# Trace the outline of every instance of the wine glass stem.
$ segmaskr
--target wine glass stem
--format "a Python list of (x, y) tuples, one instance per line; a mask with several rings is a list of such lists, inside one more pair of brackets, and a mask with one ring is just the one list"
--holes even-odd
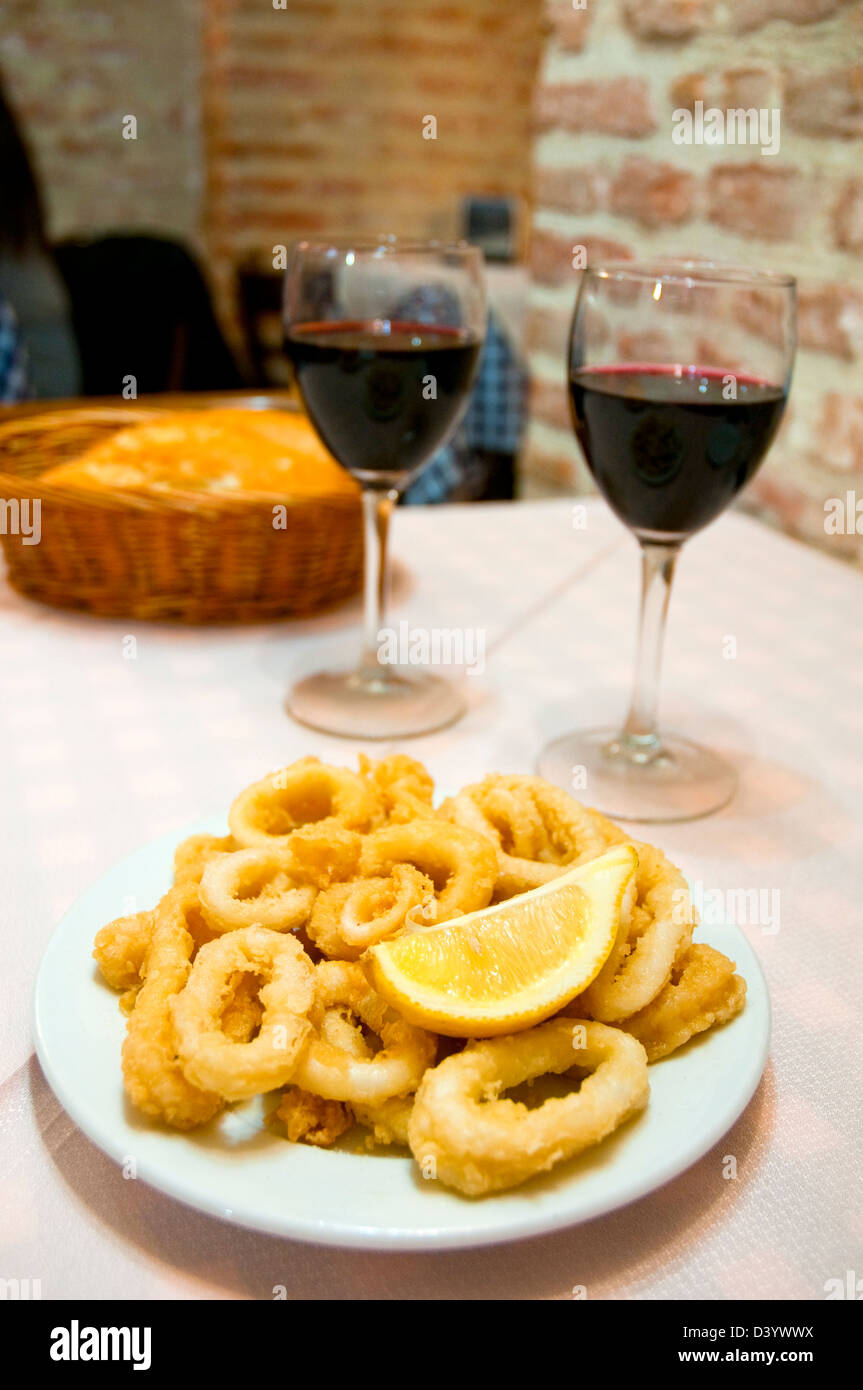
[(398, 496), (397, 491), (365, 488), (362, 493), (364, 532), (364, 597), (363, 644), (358, 675), (367, 680), (380, 680), (383, 673), (378, 658), (380, 643), (379, 635), (384, 620), (388, 586), (388, 539), (390, 518)]
[(657, 724), (659, 687), (665, 627), (672, 582), (680, 545), (641, 542), (642, 558), (642, 586), (635, 676), (629, 711), (624, 726), (622, 740), (630, 753), (647, 757), (659, 748), (660, 741)]

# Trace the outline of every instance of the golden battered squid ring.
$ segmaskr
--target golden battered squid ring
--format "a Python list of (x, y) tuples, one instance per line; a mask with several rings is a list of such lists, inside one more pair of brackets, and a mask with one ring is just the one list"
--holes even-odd
[(194, 942), (193, 961), (199, 948), (214, 939), (215, 934), (208, 924), (201, 910), (198, 885), (192, 881), (187, 880), (171, 888), (158, 905), (157, 912), (164, 902), (179, 911), (183, 924), (192, 937)]
[(437, 901), (437, 922), (487, 906), (491, 900), (498, 869), (496, 852), (489, 840), (469, 829), (437, 820), (416, 820), (404, 824), (392, 824), (374, 832), (365, 839), (360, 860), (361, 873), (368, 877), (386, 876), (399, 864), (412, 864), (432, 881)]
[(132, 990), (140, 985), (147, 953), (152, 938), (154, 915), (153, 911), (145, 911), (115, 919), (100, 929), (96, 936), (92, 953), (106, 982), (115, 990)]
[(359, 833), (345, 828), (337, 822), (329, 820), (296, 830), (290, 836), (282, 851), (286, 868), (299, 882), (312, 884), (316, 889), (324, 889), (333, 883), (349, 879), (357, 872), (363, 839)]
[[(299, 1061), (293, 1080), (303, 1089), (326, 1099), (374, 1105), (415, 1090), (425, 1069), (434, 1061), (437, 1043), (435, 1036), (405, 1022), (371, 989), (359, 964), (339, 961), (321, 961), (315, 968), (315, 1000), (310, 1016), (315, 1030)], [(372, 1052), (361, 1030), (361, 1025), (380, 1038), (381, 1049)]]
[[(556, 1018), (521, 1034), (472, 1044), (427, 1072), (418, 1090), (409, 1123), (409, 1145), (425, 1173), (472, 1197), (512, 1187), (601, 1141), (648, 1102), (649, 1088), (646, 1054), (639, 1043), (624, 1032), (594, 1022)], [(501, 1096), (502, 1092), (546, 1073), (568, 1074), (575, 1066), (590, 1073), (571, 1095), (548, 1099), (534, 1109)]]
[(307, 927), (309, 938), (330, 959), (355, 960), (371, 945), (390, 937), (403, 928), (409, 913), (415, 909), (428, 910), (430, 922), (435, 919), (436, 907), (433, 882), (412, 865), (396, 863), (388, 875), (357, 879), (347, 883), (339, 883), (320, 893), (315, 902)]
[(153, 926), (142, 971), (144, 980), (129, 1018), (122, 1053), (122, 1066), (125, 1090), (132, 1103), (141, 1111), (179, 1129), (189, 1129), (205, 1123), (223, 1107), (222, 1097), (206, 1087), (200, 1087), (186, 1078), (178, 1062), (172, 1004), (187, 983), (195, 942), (187, 926), (188, 893), (181, 887), (166, 894), (152, 914)]
[[(187, 1080), (234, 1102), (287, 1084), (292, 1078), (300, 1055), (312, 1029), (306, 1016), (314, 999), (314, 968), (295, 938), (258, 927), (248, 927), (228, 933), (200, 949), (184, 990), (172, 1002), (179, 1058)], [(258, 1035), (246, 1042), (236, 1042), (223, 1030), (222, 1013), (235, 988), (237, 973), (264, 977), (259, 993), (262, 1012)]]
[(308, 918), (316, 897), (316, 889), (311, 885), (298, 882), (287, 870), (285, 853), (269, 848), (251, 848), (220, 856), (206, 865), (198, 890), (202, 914), (211, 929), (219, 934), (258, 925), (281, 933), (302, 925)]
[(601, 854), (611, 843), (601, 818), (563, 791), (538, 778), (524, 775), (493, 775), (481, 782), (467, 786), (459, 794), (443, 803), (440, 812), (450, 820), (492, 840), (496, 847), (499, 861), (494, 896), (500, 900), (534, 888), (557, 876), (564, 868), (584, 862)]
[(675, 962), (688, 948), (696, 922), (685, 878), (660, 850), (648, 844), (632, 841), (640, 858), (632, 887), (625, 902), (618, 934), (611, 954), (597, 977), (583, 994), (567, 1008), (607, 1023), (621, 1022), (647, 1006), (668, 982)]
[(239, 845), (245, 847), (285, 845), (293, 831), (310, 824), (335, 820), (348, 829), (367, 831), (380, 822), (381, 814), (377, 799), (361, 775), (350, 770), (321, 763), (317, 758), (307, 757), (271, 774), (246, 788), (233, 802), (228, 818), (231, 833)]
[(221, 1027), (226, 1036), (235, 1042), (242, 1043), (250, 1041), (259, 1030), (263, 1016), (263, 1008), (259, 996), (259, 982), (257, 976), (244, 972), (235, 972), (229, 984), (230, 994), (221, 1016)]
[(735, 973), (735, 964), (720, 952), (703, 943), (694, 943), (673, 968), (670, 980), (653, 1000), (641, 1011), (625, 1020), (623, 1027), (645, 1046), (649, 1062), (654, 1062), (681, 1047), (693, 1036), (737, 1015), (745, 1005), (746, 981)]
[(371, 788), (381, 804), (386, 821), (401, 824), (416, 818), (427, 818), (434, 815), (433, 805), (434, 781), (422, 763), (404, 754), (393, 754), (376, 761), (360, 753), (359, 760), (360, 773)]
[(188, 837), (177, 846), (174, 856), (174, 885), (189, 881), (196, 883), (200, 882), (204, 869), (214, 856), (231, 852), (239, 848), (231, 836), (218, 837), (208, 834), (201, 834)]
[(303, 1142), (319, 1147), (329, 1147), (355, 1123), (349, 1107), (338, 1101), (324, 1099), (293, 1085), (283, 1093), (279, 1104), (270, 1119), (284, 1123), (287, 1139), (292, 1142)]
[[(332, 1142), (355, 1122), (369, 1130), (367, 1146), (408, 1146), (407, 1128), (416, 1093), (394, 1097), (375, 1105), (354, 1102), (349, 1106), (341, 1102), (324, 1100), (295, 1086), (284, 1093), (283, 1102), (275, 1114), (285, 1122), (289, 1137), (324, 1146)], [(321, 1025), (321, 1033), (332, 1045), (343, 1049), (354, 1058), (368, 1060), (374, 1055), (359, 1026), (343, 1013), (332, 1010), (325, 1013)]]
[(112, 988), (125, 991), (120, 1001), (121, 1010), (130, 1012), (142, 982), (157, 915), (161, 910), (178, 913), (183, 926), (193, 938), (192, 959), (199, 946), (212, 939), (214, 935), (201, 915), (196, 884), (188, 879), (170, 889), (155, 909), (116, 919), (99, 930), (95, 939), (93, 954), (106, 981)]
[(356, 1104), (352, 1106), (356, 1123), (368, 1130), (367, 1143), (368, 1147), (381, 1146), (392, 1146), (409, 1147), (408, 1129), (415, 1098), (415, 1093), (406, 1096), (394, 1097), (376, 1106)]

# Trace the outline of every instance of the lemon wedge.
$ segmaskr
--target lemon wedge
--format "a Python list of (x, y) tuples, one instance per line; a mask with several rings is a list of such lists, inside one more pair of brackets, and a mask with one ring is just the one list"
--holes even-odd
[(485, 1037), (524, 1030), (551, 1016), (590, 984), (610, 954), (616, 938), (624, 895), (639, 862), (632, 844), (622, 844), (531, 891), (433, 927), (408, 932), (370, 948), (363, 960), (374, 988), (410, 1022), (440, 1033), (460, 1037)]

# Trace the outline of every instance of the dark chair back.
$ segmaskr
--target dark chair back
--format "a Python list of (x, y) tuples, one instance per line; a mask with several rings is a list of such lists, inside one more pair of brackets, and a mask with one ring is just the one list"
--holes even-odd
[(206, 281), (194, 257), (178, 242), (151, 235), (113, 235), (91, 240), (65, 240), (55, 248), (56, 260), (68, 287), (74, 327), (80, 350), (84, 395), (121, 395), (126, 377), (134, 376), (137, 395), (168, 391), (216, 391), (240, 388), (245, 382), (217, 322)]
[(242, 263), (237, 270), (237, 289), (241, 321), (245, 337), (245, 344), (253, 375), (253, 384), (260, 388), (284, 388), (290, 384), (290, 374), (283, 348), (282, 305), (284, 274), (265, 267), (256, 260)]

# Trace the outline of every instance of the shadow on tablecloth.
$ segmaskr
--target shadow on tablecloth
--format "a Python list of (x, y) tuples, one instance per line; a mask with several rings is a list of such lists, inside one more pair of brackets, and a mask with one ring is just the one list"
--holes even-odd
[[(70, 1122), (58, 1144), (57, 1122), (62, 1113), (34, 1057), (30, 1063), (30, 1092), (39, 1130), (59, 1177), (92, 1214), (132, 1255), (166, 1265), (178, 1275), (174, 1289), (170, 1272), (156, 1272), (160, 1296), (271, 1299), (276, 1286), (285, 1285), (288, 1300), (508, 1300), (569, 1299), (575, 1286), (585, 1286), (588, 1298), (637, 1298), (678, 1269), (684, 1285), (657, 1296), (730, 1297), (713, 1278), (720, 1278), (724, 1261), (718, 1250), (711, 1255), (711, 1238), (721, 1223), (731, 1218), (759, 1170), (774, 1126), (775, 1087), (770, 1063), (753, 1100), (732, 1130), (696, 1165), (660, 1190), (619, 1211), (555, 1235), (469, 1251), (417, 1253), (381, 1253), (312, 1246), (241, 1229), (192, 1210), (140, 1182), (131, 1182)], [(723, 1157), (733, 1153), (740, 1173), (735, 1182), (722, 1178)], [(112, 1280), (104, 1297), (141, 1297), (139, 1289), (125, 1291)], [(696, 1263), (698, 1280), (687, 1280), (684, 1268)]]

